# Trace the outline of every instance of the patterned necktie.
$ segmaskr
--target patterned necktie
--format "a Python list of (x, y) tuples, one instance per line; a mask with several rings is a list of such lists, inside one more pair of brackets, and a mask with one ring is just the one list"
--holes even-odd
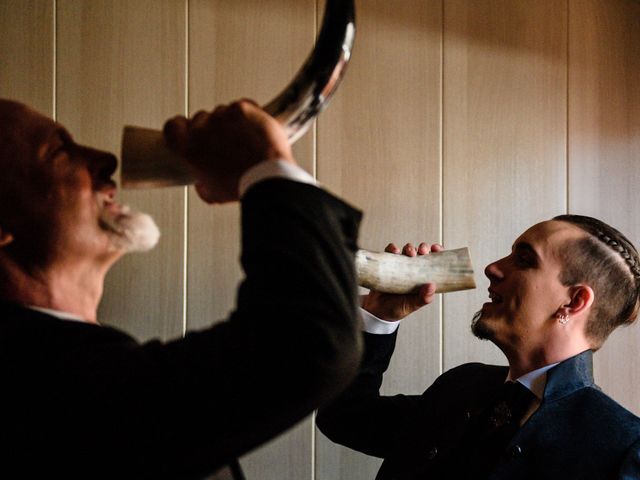
[(489, 475), (495, 468), (510, 442), (520, 427), (520, 422), (536, 397), (528, 388), (518, 382), (506, 382), (501, 388), (497, 399), (482, 413), (478, 417), (467, 441), (469, 460), (466, 471), (473, 474), (470, 478), (483, 478)]
[(486, 427), (489, 432), (503, 429), (507, 429), (510, 433), (509, 440), (513, 436), (519, 427), (519, 423), (530, 406), (535, 396), (530, 390), (519, 382), (514, 382), (508, 381), (502, 387), (500, 397), (490, 410), (487, 419), (488, 423)]

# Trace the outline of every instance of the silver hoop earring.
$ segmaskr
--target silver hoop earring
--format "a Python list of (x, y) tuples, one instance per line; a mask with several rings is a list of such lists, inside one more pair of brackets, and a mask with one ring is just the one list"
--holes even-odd
[(569, 322), (569, 315), (568, 315), (564, 313), (558, 313), (557, 315), (558, 321), (560, 324), (564, 326), (565, 325)]

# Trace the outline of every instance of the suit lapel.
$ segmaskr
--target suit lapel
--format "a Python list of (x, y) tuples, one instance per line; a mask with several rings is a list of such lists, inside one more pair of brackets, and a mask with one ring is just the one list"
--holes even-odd
[(544, 394), (544, 402), (551, 402), (571, 394), (580, 389), (587, 387), (595, 387), (593, 376), (593, 364), (592, 360), (593, 354), (592, 350), (587, 350), (562, 362), (558, 365), (547, 372), (547, 381)]

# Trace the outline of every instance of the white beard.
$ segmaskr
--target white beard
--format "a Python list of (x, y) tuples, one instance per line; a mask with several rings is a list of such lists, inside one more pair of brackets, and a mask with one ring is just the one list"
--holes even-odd
[(152, 249), (158, 242), (160, 235), (159, 229), (150, 215), (138, 211), (132, 210), (127, 206), (122, 206), (120, 214), (115, 217), (109, 212), (103, 209), (100, 215), (100, 223), (103, 228), (111, 233), (112, 242), (114, 249), (129, 252), (143, 252)]

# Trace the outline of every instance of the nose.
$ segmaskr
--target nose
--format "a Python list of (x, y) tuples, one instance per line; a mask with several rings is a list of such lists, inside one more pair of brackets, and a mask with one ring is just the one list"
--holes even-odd
[(501, 259), (491, 263), (485, 267), (484, 272), (487, 277), (491, 281), (498, 281), (504, 278), (504, 271), (502, 267), (501, 262), (505, 259)]
[(80, 154), (86, 159), (88, 168), (94, 183), (94, 187), (98, 187), (104, 184), (112, 183), (111, 177), (117, 169), (117, 159), (113, 154), (88, 147), (82, 146), (78, 148), (81, 150)]

